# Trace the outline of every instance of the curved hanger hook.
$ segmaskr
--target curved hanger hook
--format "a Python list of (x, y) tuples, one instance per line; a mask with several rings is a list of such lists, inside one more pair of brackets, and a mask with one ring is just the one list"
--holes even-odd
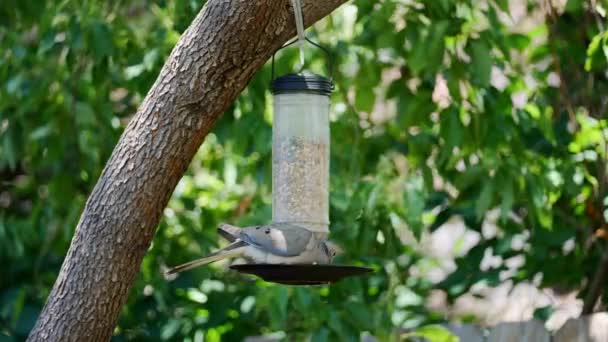
[[(323, 51), (326, 55), (328, 60), (328, 66), (329, 80), (333, 82), (333, 64), (331, 55), (328, 49), (317, 43), (307, 37), (304, 38), (307, 42)], [(275, 77), (275, 54), (280, 50), (294, 44), (299, 41), (297, 37), (285, 44), (274, 52), (272, 56), (271, 77), (271, 81), (274, 81)], [(304, 68), (305, 65), (303, 64), (298, 72), (301, 72)]]

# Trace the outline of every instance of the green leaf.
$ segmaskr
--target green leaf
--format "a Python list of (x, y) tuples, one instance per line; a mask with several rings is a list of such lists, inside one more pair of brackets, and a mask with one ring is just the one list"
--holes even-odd
[(458, 146), (462, 143), (464, 136), (464, 127), (461, 122), (458, 111), (454, 109), (446, 111), (441, 114), (441, 128), (440, 133), (445, 141), (445, 147), (448, 151), (448, 153), (452, 154), (452, 148)]
[(161, 330), (161, 339), (165, 340), (169, 340), (176, 334), (179, 329), (180, 325), (179, 320), (175, 319), (171, 319), (165, 324), (164, 324)]
[(411, 179), (408, 183), (407, 189), (404, 196), (405, 198), (404, 209), (406, 214), (405, 219), (413, 233), (418, 239), (421, 235), (424, 228), (422, 218), (424, 210), (425, 202), (424, 180), (420, 177), (416, 177)]
[(431, 342), (459, 342), (460, 340), (457, 336), (453, 335), (450, 331), (443, 327), (439, 325), (428, 325), (417, 329), (413, 332), (407, 335), (414, 337), (418, 337), (426, 339)]
[(192, 301), (201, 304), (203, 304), (207, 302), (208, 298), (206, 294), (195, 288), (189, 288), (187, 292), (187, 298)]
[(502, 237), (496, 242), (496, 243), (494, 247), (494, 254), (497, 255), (502, 255), (511, 251), (511, 249), (513, 237), (512, 235), (507, 235)]
[(10, 168), (10, 169), (14, 170), (16, 168), (17, 164), (17, 152), (14, 144), (10, 134), (6, 133), (8, 134), (4, 134), (2, 150), (4, 155), (5, 160), (7, 161)]
[(470, 187), (481, 179), (487, 179), (487, 174), (484, 168), (478, 164), (477, 165), (473, 165), (469, 167), (463, 172), (458, 174), (455, 179), (455, 184), (460, 191), (465, 190)]
[(45, 138), (51, 134), (52, 132), (52, 126), (48, 124), (37, 128), (30, 133), (30, 138), (33, 140), (39, 140)]
[(549, 209), (545, 208), (541, 208), (537, 207), (536, 210), (536, 214), (540, 224), (543, 228), (550, 229), (554, 228), (553, 227), (553, 217), (552, 213)]
[(543, 321), (543, 322), (548, 320), (553, 313), (555, 312), (554, 308), (550, 305), (542, 307), (536, 309), (533, 314), (533, 317), (538, 320)]
[(491, 206), (494, 192), (494, 179), (486, 179), (482, 186), (482, 190), (477, 200), (475, 208), (476, 216), (478, 220), (482, 220), (486, 212)]
[(501, 217), (504, 221), (507, 218), (513, 206), (515, 198), (514, 197), (514, 186), (510, 179), (509, 179), (507, 175), (500, 175), (501, 180), (500, 183), (500, 193), (502, 197), (501, 206)]
[(278, 286), (274, 286), (272, 293), (273, 295), (270, 299), (270, 303), (268, 311), (269, 317), (270, 315), (271, 326), (273, 329), (280, 330), (284, 325), (287, 319), (288, 295), (288, 290), (284, 287)]
[(137, 64), (128, 67), (124, 69), (124, 74), (126, 79), (129, 80), (133, 79), (139, 76), (144, 72), (146, 68), (144, 64)]
[(155, 48), (146, 53), (144, 57), (143, 62), (142, 64), (145, 66), (146, 70), (152, 70), (156, 62), (159, 58), (159, 52), (157, 48)]
[(471, 82), (481, 87), (485, 87), (489, 86), (492, 65), (493, 63), (490, 48), (485, 41), (479, 40), (475, 40), (470, 42), (471, 58), (471, 62), (468, 66), (472, 76)]
[(504, 12), (509, 12), (509, 1), (507, 0), (497, 0), (496, 2), (500, 9)]
[(428, 28), (426, 34), (422, 34), (414, 46), (411, 54), (406, 62), (414, 74), (419, 74), (425, 69), (430, 72), (434, 72), (440, 66), (443, 59), (444, 49), (444, 37), (446, 32), (449, 27), (449, 21), (445, 20), (434, 22), (432, 26)]
[(583, 0), (568, 0), (565, 7), (565, 11), (568, 12), (576, 12), (581, 10), (583, 5)]
[(294, 290), (294, 304), (297, 309), (303, 312), (305, 312), (310, 311), (311, 307), (312, 301), (311, 293), (302, 289), (298, 288)]
[(331, 330), (332, 330), (342, 339), (347, 335), (346, 330), (346, 328), (342, 322), (339, 312), (333, 311), (329, 313), (329, 318), (328, 325)]
[(429, 91), (420, 91), (416, 94), (406, 93), (401, 95), (401, 96), (398, 100), (398, 122), (400, 126), (406, 128), (412, 126), (419, 125), (429, 121), (429, 116), (436, 108), (435, 104), (432, 101), (432, 93)]
[(528, 104), (526, 104), (526, 106), (524, 108), (530, 115), (533, 119), (537, 120), (540, 119), (541, 115), (541, 113), (540, 109), (536, 104), (530, 103)]
[(318, 330), (312, 335), (311, 340), (313, 342), (324, 342), (329, 341), (329, 333), (330, 333), (328, 329), (324, 327), (323, 327)]
[(374, 107), (376, 97), (373, 89), (365, 88), (358, 88), (355, 100), (355, 105), (359, 110), (370, 113)]
[(363, 330), (369, 330), (373, 329), (373, 323), (371, 313), (363, 303), (348, 303), (346, 307), (348, 314), (347, 316), (352, 323), (354, 327), (360, 328)]
[(608, 31), (607, 31), (596, 34), (592, 39), (588, 46), (587, 50), (587, 54), (585, 62), (585, 70), (589, 71), (601, 69), (605, 67), (607, 63), (608, 55), (605, 48), (608, 37)]
[(526, 35), (517, 33), (516, 33), (509, 35), (507, 38), (508, 44), (512, 47), (520, 51), (521, 51), (528, 47), (531, 41), (530, 37)]
[(112, 33), (106, 23), (99, 21), (95, 21), (92, 25), (91, 29), (92, 35), (91, 39), (93, 50), (96, 60), (99, 60), (104, 57), (112, 55), (114, 48), (112, 38)]
[(97, 122), (94, 110), (88, 103), (84, 102), (77, 102), (75, 106), (75, 110), (76, 120), (77, 124), (81, 127), (85, 127), (94, 126)]

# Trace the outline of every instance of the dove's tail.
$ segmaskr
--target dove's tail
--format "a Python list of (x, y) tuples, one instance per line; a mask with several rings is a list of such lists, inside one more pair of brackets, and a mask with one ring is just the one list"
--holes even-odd
[(230, 244), (226, 247), (211, 254), (205, 257), (188, 262), (172, 268), (166, 271), (166, 275), (169, 275), (185, 271), (223, 259), (237, 257), (242, 255), (247, 244), (240, 240)]
[(222, 223), (218, 225), (218, 233), (223, 237), (230, 242), (232, 242), (236, 240), (240, 235), (241, 229), (235, 226), (230, 225), (228, 224)]

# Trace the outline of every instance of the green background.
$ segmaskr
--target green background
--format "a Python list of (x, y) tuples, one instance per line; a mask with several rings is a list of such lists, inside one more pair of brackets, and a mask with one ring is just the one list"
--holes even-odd
[[(275, 333), (293, 340), (310, 338), (315, 341), (357, 340), (364, 331), (388, 341), (397, 329), (411, 329), (448, 321), (479, 321), (475, 316), (454, 317), (424, 305), (432, 289), (442, 291), (450, 304), (477, 284), (498, 285), (505, 262), (482, 272), (479, 266), (487, 250), (504, 260), (519, 255), (526, 261), (508, 278), (519, 283), (542, 275), (541, 286), (586, 292), (586, 283), (597, 271), (606, 242), (602, 236), (608, 220), (606, 189), (606, 104), (608, 40), (605, 2), (572, 1), (551, 9), (541, 1), (474, 1), (354, 0), (306, 31), (311, 38), (330, 48), (335, 65), (331, 128), (331, 236), (348, 251), (341, 262), (372, 267), (376, 273), (323, 287), (301, 288), (274, 285), (231, 272), (220, 264), (189, 271), (170, 283), (163, 278), (163, 268), (196, 258), (218, 247), (215, 225), (224, 221), (243, 226), (267, 222), (271, 215), (271, 96), (269, 92), (270, 67), (267, 63), (207, 137), (171, 199), (115, 331), (115, 340), (239, 340), (247, 336)], [(203, 5), (203, 1), (4, 1), (0, 2), (0, 263), (4, 265), (0, 283), (0, 340), (15, 341), (26, 337), (51, 290), (84, 204), (118, 138), (155, 79), (176, 41)], [(403, 237), (429, 234), (453, 216), (461, 217), (471, 231), (482, 232), (484, 218), (494, 211), (500, 234), (484, 237), (472, 248), (459, 254), (455, 270), (441, 280), (429, 276), (439, 262)], [(293, 71), (298, 61), (297, 49), (285, 49), (276, 55), (279, 74)], [(327, 59), (319, 50), (307, 48), (308, 68), (324, 75)], [(513, 248), (512, 240), (525, 236), (525, 248)], [(537, 311), (538, 318), (545, 318), (551, 307)], [(439, 338), (439, 333), (428, 328), (422, 331)], [(565, 252), (562, 247), (567, 241), (572, 248)]]

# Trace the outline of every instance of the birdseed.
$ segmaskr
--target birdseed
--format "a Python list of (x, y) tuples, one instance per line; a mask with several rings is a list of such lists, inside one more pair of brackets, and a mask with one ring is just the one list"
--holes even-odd
[(329, 174), (329, 144), (304, 139), (300, 137), (277, 137), (273, 145), (273, 203), (272, 207), (273, 213), (273, 221), (299, 223), (304, 226), (311, 226), (310, 230), (325, 230), (329, 222), (328, 214), (329, 208), (328, 204)]

